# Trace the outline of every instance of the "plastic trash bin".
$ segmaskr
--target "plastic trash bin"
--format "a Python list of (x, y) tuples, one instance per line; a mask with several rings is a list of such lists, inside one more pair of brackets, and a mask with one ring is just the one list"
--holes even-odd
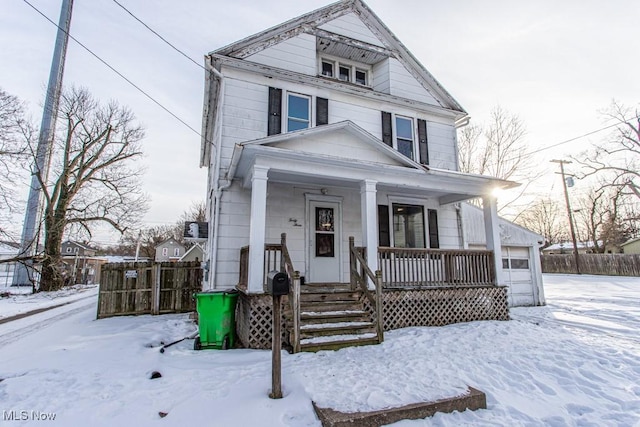
[(197, 307), (199, 327), (199, 334), (194, 343), (194, 349), (197, 350), (209, 348), (220, 349), (227, 349), (233, 347), (236, 339), (235, 334), (235, 308), (238, 295), (238, 291), (234, 289), (229, 290), (209, 291), (195, 294)]

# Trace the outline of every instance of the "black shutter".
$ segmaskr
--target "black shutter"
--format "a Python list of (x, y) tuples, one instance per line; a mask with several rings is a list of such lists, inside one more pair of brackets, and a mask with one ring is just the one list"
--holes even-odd
[(423, 164), (428, 165), (429, 163), (428, 147), (427, 140), (427, 132), (426, 121), (421, 119), (417, 119), (418, 129), (419, 154), (420, 163)]
[(438, 210), (428, 209), (428, 219), (429, 241), (429, 247), (435, 249), (439, 248), (438, 224), (437, 211)]
[(328, 124), (328, 99), (319, 97), (316, 97), (316, 126), (324, 125)]
[(382, 111), (382, 141), (388, 145), (393, 147), (392, 136), (392, 117), (391, 113)]
[(280, 134), (281, 132), (282, 118), (281, 120), (282, 102), (282, 89), (274, 88), (269, 86), (269, 94), (268, 117), (268, 135)]
[(389, 205), (378, 205), (378, 216), (379, 246), (388, 247), (390, 246), (390, 240), (389, 217)]

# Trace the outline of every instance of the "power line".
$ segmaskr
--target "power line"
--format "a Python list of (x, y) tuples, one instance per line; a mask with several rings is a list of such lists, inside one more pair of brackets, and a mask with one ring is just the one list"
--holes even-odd
[(114, 4), (115, 3), (137, 21), (159, 38), (168, 45), (187, 59), (203, 70), (207, 71), (205, 67), (200, 64), (185, 53), (174, 45), (152, 28), (134, 14), (128, 9), (119, 2), (117, 0), (113, 0)]
[[(86, 46), (69, 33), (68, 36), (89, 53), (124, 80), (158, 106), (200, 137), (203, 135), (170, 110), (137, 85), (121, 73)], [(28, 5), (53, 25), (61, 29), (57, 24), (27, 0), (22, 0)]]

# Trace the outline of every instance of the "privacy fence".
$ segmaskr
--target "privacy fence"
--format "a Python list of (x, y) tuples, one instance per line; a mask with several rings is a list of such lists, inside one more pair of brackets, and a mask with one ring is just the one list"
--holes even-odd
[[(580, 272), (584, 274), (626, 276), (640, 276), (640, 255), (636, 254), (579, 254)], [(575, 256), (572, 254), (564, 254), (560, 255), (541, 255), (542, 273), (561, 273), (576, 274)]]
[(167, 262), (159, 263), (147, 262), (139, 263), (109, 263), (102, 265), (97, 317), (101, 318), (124, 315), (159, 314), (195, 311), (196, 307), (193, 294), (202, 290), (202, 271), (200, 262)]

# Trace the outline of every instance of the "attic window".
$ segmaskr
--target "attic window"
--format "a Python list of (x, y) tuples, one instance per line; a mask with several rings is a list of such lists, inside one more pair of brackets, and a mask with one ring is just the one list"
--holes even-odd
[(358, 63), (340, 58), (322, 55), (319, 59), (319, 74), (325, 77), (336, 78), (341, 81), (352, 83), (364, 86), (370, 86), (371, 67), (365, 64)]

